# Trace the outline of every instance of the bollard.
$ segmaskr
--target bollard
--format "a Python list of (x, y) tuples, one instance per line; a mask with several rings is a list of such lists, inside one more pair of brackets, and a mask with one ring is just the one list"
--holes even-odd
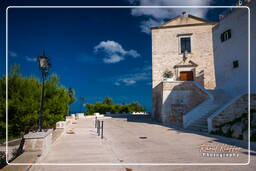
[(101, 121), (101, 139), (103, 139), (103, 125), (104, 121)]
[(98, 120), (96, 120), (96, 123), (97, 135), (99, 130), (98, 127)]
[(100, 135), (100, 120), (96, 120), (98, 121), (97, 127), (97, 131), (99, 137)]
[(98, 121), (97, 119), (96, 123), (97, 135), (98, 133), (98, 129), (99, 131), (98, 126)]
[(97, 126), (97, 117), (95, 117), (95, 129)]

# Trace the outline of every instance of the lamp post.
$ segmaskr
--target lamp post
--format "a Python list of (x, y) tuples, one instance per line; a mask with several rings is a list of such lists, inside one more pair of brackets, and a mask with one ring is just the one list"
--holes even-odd
[(41, 97), (40, 108), (39, 125), (39, 132), (42, 132), (43, 118), (43, 114), (44, 98), (44, 84), (46, 77), (47, 74), (50, 68), (51, 64), (49, 62), (49, 58), (45, 56), (45, 54), (42, 55), (44, 56), (38, 56), (37, 61), (38, 59), (39, 67), (39, 68), (42, 73), (42, 88)]

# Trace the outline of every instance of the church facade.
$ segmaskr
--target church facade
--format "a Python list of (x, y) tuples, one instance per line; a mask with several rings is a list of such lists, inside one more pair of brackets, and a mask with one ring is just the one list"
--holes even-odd
[[(205, 99), (206, 94), (199, 89), (196, 85), (184, 85), (187, 84), (194, 84), (190, 81), (195, 81), (199, 85), (208, 89), (215, 89), (215, 83), (214, 66), (213, 62), (212, 29), (216, 23), (207, 21), (203, 19), (184, 13), (181, 15), (169, 21), (158, 27), (152, 28), (152, 57), (153, 103), (153, 114), (155, 118), (162, 122), (168, 123), (169, 122), (182, 123), (182, 116), (193, 107)], [(171, 73), (172, 77), (170, 78), (165, 78), (166, 73)], [(160, 96), (159, 92), (164, 94)]]
[[(218, 125), (222, 125), (231, 121), (245, 113), (249, 113), (250, 109), (256, 109), (256, 83), (252, 76), (251, 79), (250, 92), (248, 92), (249, 44), (249, 32), (248, 15), (251, 13), (251, 37), (255, 37), (255, 20), (254, 22), (256, 7), (255, 1), (245, 0), (242, 5), (250, 6), (250, 13), (246, 7), (245, 8), (231, 9), (224, 15), (220, 19), (219, 23), (204, 20), (195, 16), (184, 13), (157, 27), (152, 27), (152, 90), (152, 117), (157, 120), (163, 123), (170, 123), (178, 125), (191, 130), (210, 132), (217, 129)], [(255, 62), (256, 56), (255, 49), (251, 48), (250, 60), (251, 74), (255, 73), (256, 64)], [(255, 40), (251, 38), (251, 47), (255, 46)], [(250, 107), (248, 103), (250, 97)]]

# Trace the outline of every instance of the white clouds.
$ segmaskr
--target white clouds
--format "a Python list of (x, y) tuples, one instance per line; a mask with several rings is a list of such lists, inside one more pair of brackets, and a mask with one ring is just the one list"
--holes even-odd
[(139, 81), (141, 81), (150, 80), (151, 76), (151, 66), (146, 66), (141, 69), (140, 68), (140, 72), (129, 74), (123, 76), (118, 79), (114, 84), (117, 86), (123, 85), (128, 86), (134, 85), (135, 84)]
[(16, 52), (10, 51), (9, 52), (9, 56), (13, 57), (17, 57), (18, 56)]
[(26, 56), (26, 60), (30, 62), (36, 62), (37, 60), (37, 58), (33, 58)]
[(147, 19), (149, 20), (142, 21), (140, 27), (142, 32), (149, 34), (151, 30), (149, 29), (152, 27), (158, 26), (162, 24), (163, 22), (163, 20), (158, 20), (160, 21), (156, 20), (155, 20), (151, 18)]
[(127, 86), (132, 85), (136, 83), (136, 80), (128, 78), (126, 80), (126, 78), (122, 80)]
[[(146, 33), (150, 33), (150, 27), (162, 24), (164, 20), (170, 19), (179, 15), (184, 11), (185, 11), (190, 14), (200, 17), (205, 17), (208, 11), (208, 9), (204, 8), (135, 8), (131, 10), (131, 15), (136, 16), (143, 16), (150, 17), (146, 20), (141, 22), (141, 23), (140, 27), (142, 32)], [(210, 5), (210, 4), (212, 0), (156, 0), (129, 0), (130, 3), (142, 6), (194, 6), (205, 6)]]
[(103, 59), (104, 63), (117, 63), (125, 59), (124, 58), (124, 57), (119, 55), (113, 54), (109, 55), (108, 57), (104, 58)]
[(121, 61), (125, 59), (126, 56), (130, 56), (134, 58), (140, 57), (140, 55), (137, 51), (132, 49), (130, 50), (126, 50), (117, 42), (109, 40), (105, 41), (101, 41), (98, 45), (94, 47), (94, 50), (96, 53), (101, 52), (103, 53), (105, 57), (103, 58), (103, 62), (108, 63), (116, 63)]
[(130, 50), (126, 53), (129, 55), (135, 58), (140, 57), (140, 54), (136, 51), (132, 49), (133, 50)]
[(24, 56), (26, 57), (17, 54), (17, 53), (13, 51), (9, 51), (9, 56), (12, 57), (18, 57), (18, 56), (23, 60), (25, 60), (29, 62), (36, 62), (37, 60), (37, 58), (32, 58), (28, 56)]

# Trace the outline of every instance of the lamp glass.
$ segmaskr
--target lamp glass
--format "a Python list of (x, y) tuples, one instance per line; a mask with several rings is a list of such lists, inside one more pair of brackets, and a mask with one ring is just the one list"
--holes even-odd
[(39, 60), (39, 64), (41, 69), (46, 69), (48, 66), (48, 58), (43, 56), (41, 56), (37, 59)]

